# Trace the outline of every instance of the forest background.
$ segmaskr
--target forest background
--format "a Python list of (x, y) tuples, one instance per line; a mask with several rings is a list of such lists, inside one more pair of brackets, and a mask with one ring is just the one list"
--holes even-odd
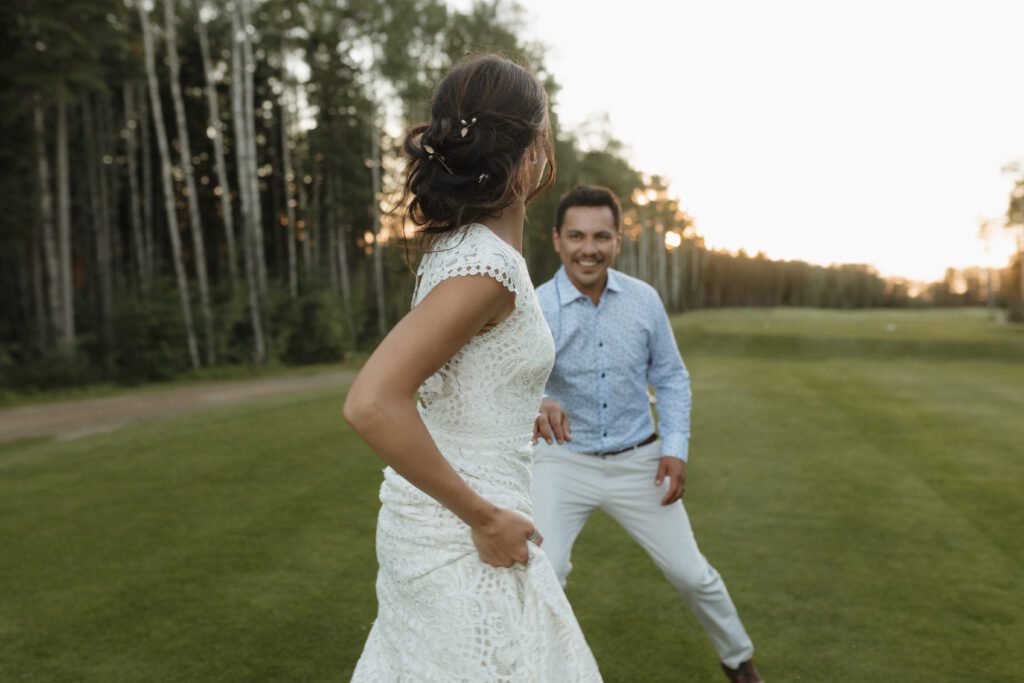
[[(0, 199), (0, 397), (102, 382), (135, 384), (229, 367), (331, 362), (370, 350), (409, 306), (417, 246), (394, 209), (401, 172), (400, 142), (406, 127), (426, 117), (431, 88), (456, 59), (479, 50), (500, 51), (539, 73), (551, 96), (558, 171), (556, 186), (531, 206), (524, 250), (535, 283), (547, 280), (559, 264), (550, 247), (550, 223), (559, 194), (580, 181), (609, 185), (623, 200), (624, 249), (618, 267), (655, 285), (671, 312), (731, 306), (804, 306), (836, 309), (984, 305), (1014, 321), (1024, 319), (1022, 249), (1005, 269), (947, 270), (944, 280), (929, 284), (884, 277), (866, 264), (817, 265), (708, 248), (696, 218), (653, 170), (634, 168), (626, 147), (607, 131), (567, 129), (558, 118), (559, 84), (545, 66), (545, 46), (522, 40), (523, 11), (511, 2), (488, 0), (459, 12), (439, 0), (239, 0), (230, 3), (195, 0), (14, 0), (0, 6)], [(1009, 164), (1014, 181), (1005, 216), (982, 228), (1024, 230), (1024, 172)], [(609, 97), (619, 86), (609, 77)]]

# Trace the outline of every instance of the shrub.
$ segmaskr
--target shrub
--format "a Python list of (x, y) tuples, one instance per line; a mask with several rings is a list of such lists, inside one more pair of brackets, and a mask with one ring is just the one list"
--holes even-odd
[(339, 297), (331, 291), (323, 289), (302, 294), (296, 301), (285, 300), (277, 308), (277, 313), (274, 317), (275, 339), (280, 340), (280, 357), (285, 363), (308, 364), (341, 361), (345, 356), (345, 350), (351, 345), (352, 333), (347, 322), (344, 307)]
[(119, 382), (129, 384), (170, 379), (190, 368), (187, 339), (177, 292), (172, 285), (160, 287), (155, 282), (154, 289), (146, 299), (122, 299), (114, 314), (113, 363), (114, 378)]

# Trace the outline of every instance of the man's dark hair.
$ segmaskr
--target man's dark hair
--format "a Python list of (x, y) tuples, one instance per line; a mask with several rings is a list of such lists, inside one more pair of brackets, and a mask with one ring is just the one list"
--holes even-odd
[(605, 206), (609, 208), (613, 215), (615, 229), (618, 233), (620, 228), (621, 208), (619, 201), (615, 194), (608, 187), (589, 185), (577, 185), (562, 195), (557, 206), (555, 226), (556, 232), (560, 233), (566, 212), (573, 207), (600, 207)]

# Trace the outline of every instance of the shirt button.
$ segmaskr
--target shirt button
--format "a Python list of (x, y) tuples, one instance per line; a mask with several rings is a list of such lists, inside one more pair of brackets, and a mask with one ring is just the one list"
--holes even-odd
[(601, 378), (605, 378), (605, 374), (603, 371), (600, 376)]
[(603, 341), (602, 341), (598, 343), (599, 348), (600, 347), (603, 347)]
[(607, 432), (603, 432), (603, 437), (607, 437), (608, 436)]
[(602, 408), (607, 408), (607, 403), (603, 403), (602, 406)]

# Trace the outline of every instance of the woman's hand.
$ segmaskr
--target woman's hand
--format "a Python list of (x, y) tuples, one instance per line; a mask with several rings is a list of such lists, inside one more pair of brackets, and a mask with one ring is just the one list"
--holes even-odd
[(526, 515), (513, 510), (502, 508), (495, 508), (494, 512), (482, 523), (471, 528), (472, 539), (482, 562), (491, 566), (507, 568), (519, 563), (526, 564), (529, 559), (527, 542), (535, 542), (539, 547), (543, 540), (533, 523)]

